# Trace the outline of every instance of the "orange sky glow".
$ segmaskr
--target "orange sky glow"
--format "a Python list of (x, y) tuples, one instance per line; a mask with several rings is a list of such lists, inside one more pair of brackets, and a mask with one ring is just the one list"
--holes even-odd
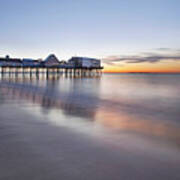
[(124, 63), (121, 65), (109, 65), (103, 64), (104, 68), (103, 72), (108, 73), (124, 73), (135, 72), (133, 73), (139, 72), (156, 73), (180, 73), (180, 62), (166, 61), (162, 62), (154, 63), (147, 63), (149, 62), (143, 63)]

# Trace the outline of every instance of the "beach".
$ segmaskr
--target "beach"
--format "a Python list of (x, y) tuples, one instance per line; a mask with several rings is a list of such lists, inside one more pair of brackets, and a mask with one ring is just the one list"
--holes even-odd
[(179, 110), (180, 100), (179, 94), (180, 82), (180, 75), (138, 74), (103, 74), (102, 76), (90, 77), (68, 77), (52, 75), (49, 79), (43, 76), (38, 78), (34, 75), (31, 79), (28, 75), (15, 77), (1, 77), (0, 90), (0, 179), (4, 180), (15, 179), (47, 180), (60, 179), (101, 179), (105, 180), (134, 179), (162, 179), (173, 180), (180, 179), (180, 114)]

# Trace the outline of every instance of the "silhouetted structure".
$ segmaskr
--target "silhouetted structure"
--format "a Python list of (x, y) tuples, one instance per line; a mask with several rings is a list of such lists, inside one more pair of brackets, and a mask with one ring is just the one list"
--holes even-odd
[(60, 62), (57, 57), (53, 54), (52, 54), (48, 56), (42, 63), (43, 66), (48, 67), (59, 67), (60, 63)]
[(10, 66), (14, 67), (18, 66), (22, 66), (22, 62), (21, 59), (15, 58), (10, 58), (8, 54), (5, 58), (0, 58), (0, 65), (1, 67)]
[(23, 67), (37, 67), (41, 65), (41, 60), (27, 59), (28, 58), (24, 59), (23, 58), (22, 63)]
[(103, 68), (101, 65), (101, 61), (97, 59), (92, 58), (78, 57), (73, 57), (67, 62), (63, 61), (59, 61), (57, 57), (53, 54), (50, 54), (44, 61), (39, 59), (38, 60), (25, 58), (21, 60), (22, 59), (14, 58), (9, 58), (11, 57), (7, 56), (4, 58), (0, 58), (0, 61), (1, 73), (38, 73), (60, 73), (71, 74), (84, 75), (88, 74), (89, 75), (92, 73), (100, 74)]

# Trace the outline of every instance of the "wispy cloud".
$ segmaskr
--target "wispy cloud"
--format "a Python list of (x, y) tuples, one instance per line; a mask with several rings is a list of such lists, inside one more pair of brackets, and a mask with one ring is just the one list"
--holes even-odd
[(161, 51), (175, 51), (171, 48), (157, 48), (154, 50)]
[[(161, 52), (152, 52), (140, 53), (139, 55), (123, 56), (109, 56), (103, 59), (103, 62), (106, 64), (116, 65), (116, 63), (124, 62), (129, 63), (142, 63), (146, 62), (151, 63), (155, 63), (163, 61), (171, 60), (172, 61), (180, 61), (180, 51), (178, 49), (174, 50), (169, 48), (158, 48), (157, 51), (163, 51)], [(166, 51), (166, 53), (162, 53), (165, 51)], [(168, 50), (168, 54), (167, 52)]]
[(103, 62), (107, 65), (115, 66), (119, 67), (123, 67), (125, 65), (121, 64), (117, 64), (116, 62), (107, 61), (109, 60), (105, 61), (103, 59)]

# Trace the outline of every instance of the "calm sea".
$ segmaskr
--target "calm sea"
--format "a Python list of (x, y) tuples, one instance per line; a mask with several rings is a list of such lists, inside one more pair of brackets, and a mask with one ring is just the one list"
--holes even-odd
[(31, 180), (53, 180), (57, 179), (78, 180), (129, 180), (133, 179), (158, 180), (169, 180), (180, 179), (180, 75), (136, 74), (105, 74), (101, 76), (85, 77), (75, 77), (60, 75), (49, 75), (48, 79), (45, 75), (36, 76), (27, 74), (15, 76), (16, 75), (0, 75), (0, 180), (18, 180), (22, 179)]

